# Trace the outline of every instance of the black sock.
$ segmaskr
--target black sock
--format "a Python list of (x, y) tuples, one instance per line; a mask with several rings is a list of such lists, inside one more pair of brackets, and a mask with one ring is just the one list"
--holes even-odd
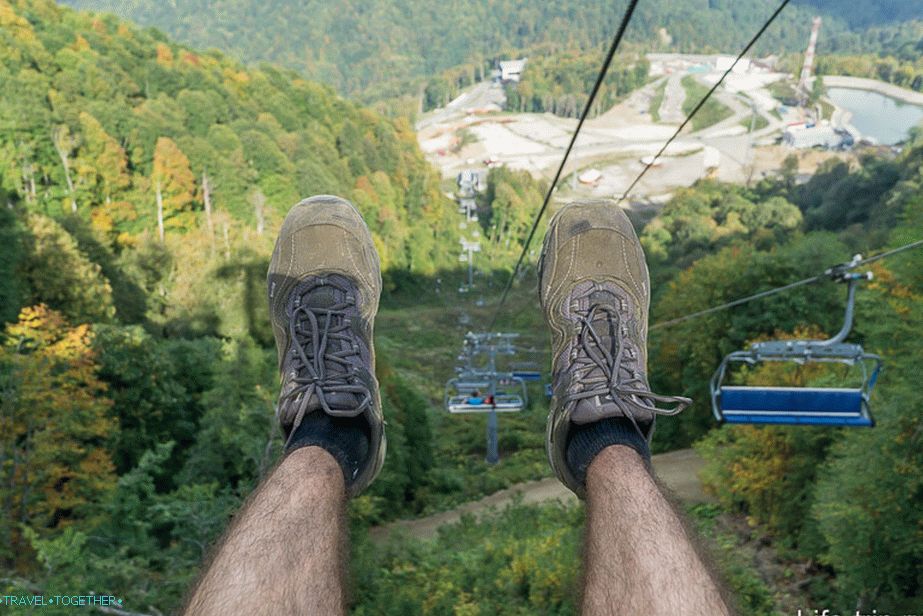
[(587, 470), (594, 458), (605, 448), (612, 445), (625, 445), (635, 450), (649, 467), (651, 455), (647, 441), (638, 431), (629, 419), (622, 417), (610, 417), (593, 423), (581, 425), (574, 424), (570, 431), (566, 448), (566, 459), (569, 469), (580, 482), (585, 484)]
[(286, 449), (286, 453), (308, 446), (318, 446), (329, 452), (341, 466), (347, 488), (351, 485), (369, 456), (370, 436), (368, 423), (362, 416), (352, 418), (332, 417), (321, 411), (316, 411), (305, 416), (293, 435)]

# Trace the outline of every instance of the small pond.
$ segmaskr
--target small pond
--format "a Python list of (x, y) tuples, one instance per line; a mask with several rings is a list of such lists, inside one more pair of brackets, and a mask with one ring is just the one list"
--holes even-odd
[(870, 137), (882, 144), (893, 145), (906, 139), (911, 128), (923, 121), (923, 107), (903, 102), (876, 92), (849, 88), (829, 87), (826, 95), (838, 106), (853, 113), (851, 123), (866, 137)]

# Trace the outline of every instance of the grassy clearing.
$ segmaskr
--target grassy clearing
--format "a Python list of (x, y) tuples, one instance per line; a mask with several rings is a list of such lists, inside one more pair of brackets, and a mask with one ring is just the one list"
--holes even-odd
[[(443, 410), (444, 383), (452, 377), (465, 332), (485, 330), (492, 316), (501, 290), (501, 277), (476, 276), (474, 292), (458, 293), (462, 273), (458, 272), (442, 276), (439, 294), (435, 293), (435, 282), (384, 302), (376, 320), (375, 342), (378, 356), (427, 399), (427, 418), (433, 434), (434, 462), (431, 491), (426, 497), (422, 515), (450, 508), (458, 504), (481, 497), (518, 482), (550, 476), (544, 449), (544, 434), (548, 404), (540, 384), (529, 384), (529, 406), (520, 413), (501, 415), (499, 419), (499, 445), (501, 461), (496, 467), (485, 464), (486, 415), (450, 415)], [(547, 375), (549, 363), (548, 336), (539, 311), (533, 271), (527, 273), (524, 283), (514, 287), (495, 329), (521, 333), (520, 346), (537, 351), (516, 357), (513, 361), (532, 361)], [(475, 305), (483, 297), (484, 306)]]
[(826, 99), (822, 98), (817, 101), (821, 108), (821, 119), (830, 119), (835, 111), (835, 107), (829, 102)]
[(656, 89), (650, 103), (649, 112), (654, 123), (660, 122), (660, 116), (659, 112), (663, 102), (667, 81), (665, 78)]
[[(733, 112), (730, 108), (713, 98), (709, 98), (705, 104), (692, 119), (692, 131), (698, 131), (704, 129), (732, 116)], [(682, 108), (684, 113), (688, 115), (697, 104), (707, 93), (709, 88), (697, 81), (694, 76), (688, 75), (682, 79), (682, 85), (685, 91), (686, 95)]]
[(747, 129), (750, 133), (751, 121), (753, 122), (753, 131), (757, 131), (762, 129), (768, 126), (769, 124), (768, 120), (761, 114), (757, 114), (754, 121), (751, 117), (747, 117), (740, 122), (740, 125)]
[(778, 100), (784, 102), (799, 98), (799, 94), (791, 84), (786, 80), (780, 80), (769, 84), (768, 89), (771, 95)]

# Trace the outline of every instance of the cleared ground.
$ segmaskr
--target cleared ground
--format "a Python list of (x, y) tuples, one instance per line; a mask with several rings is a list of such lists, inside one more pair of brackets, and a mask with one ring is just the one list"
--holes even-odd
[[(768, 90), (770, 85), (789, 76), (747, 64), (731, 73), (714, 95), (715, 105), (731, 114), (713, 114), (714, 121), (697, 122), (697, 131), (687, 128), (633, 191), (632, 201), (662, 201), (677, 188), (689, 185), (706, 176), (741, 184), (777, 172), (792, 150), (774, 145), (787, 124), (805, 121), (801, 110), (781, 107)], [(620, 197), (650, 158), (676, 130), (691, 105), (683, 79), (696, 81), (696, 91), (705, 91), (717, 82), (730, 60), (724, 57), (671, 54), (650, 54), (652, 80), (605, 114), (587, 121), (572, 154), (557, 199), (562, 200), (577, 197)], [(504, 97), (501, 85), (485, 82), (474, 85), (445, 107), (424, 115), (417, 126), (421, 148), (446, 178), (452, 178), (463, 169), (502, 164), (550, 179), (576, 126), (576, 120), (547, 114), (499, 112)], [(802, 170), (809, 173), (824, 159), (845, 155), (833, 152), (803, 153)], [(581, 184), (571, 175), (589, 169), (599, 169), (602, 177), (592, 184)], [(458, 149), (462, 130), (473, 136), (474, 141)], [(655, 119), (651, 116), (652, 106), (659, 103)], [(756, 130), (747, 132), (752, 123)]]

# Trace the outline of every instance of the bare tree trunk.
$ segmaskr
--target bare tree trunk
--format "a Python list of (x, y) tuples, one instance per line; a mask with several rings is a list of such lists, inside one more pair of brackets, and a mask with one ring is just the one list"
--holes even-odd
[(163, 205), (161, 186), (159, 181), (157, 181), (156, 186), (157, 219), (158, 225), (158, 233), (160, 241), (163, 245), (165, 239)]
[(258, 187), (251, 195), (251, 201), (254, 207), (254, 211), (256, 220), (256, 231), (259, 236), (262, 236), (265, 224), (264, 215), (264, 208), (266, 200), (265, 196)]
[(212, 210), (210, 188), (209, 180), (207, 175), (203, 170), (202, 178), (203, 194), (205, 210), (206, 222), (209, 237), (211, 252), (214, 252), (214, 229), (212, 215)]
[(26, 199), (27, 203), (33, 203), (36, 197), (35, 176), (34, 168), (32, 163), (24, 162), (22, 168), (22, 176)]
[(227, 220), (223, 222), (223, 234), (225, 249), (225, 259), (230, 261), (231, 252), (229, 238), (229, 232)]
[(54, 129), (52, 135), (52, 139), (54, 147), (61, 160), (71, 200), (71, 211), (76, 213), (77, 209), (74, 186), (72, 180), (69, 167), (69, 158), (70, 152), (73, 147), (73, 141), (69, 139), (66, 127), (60, 126)]

